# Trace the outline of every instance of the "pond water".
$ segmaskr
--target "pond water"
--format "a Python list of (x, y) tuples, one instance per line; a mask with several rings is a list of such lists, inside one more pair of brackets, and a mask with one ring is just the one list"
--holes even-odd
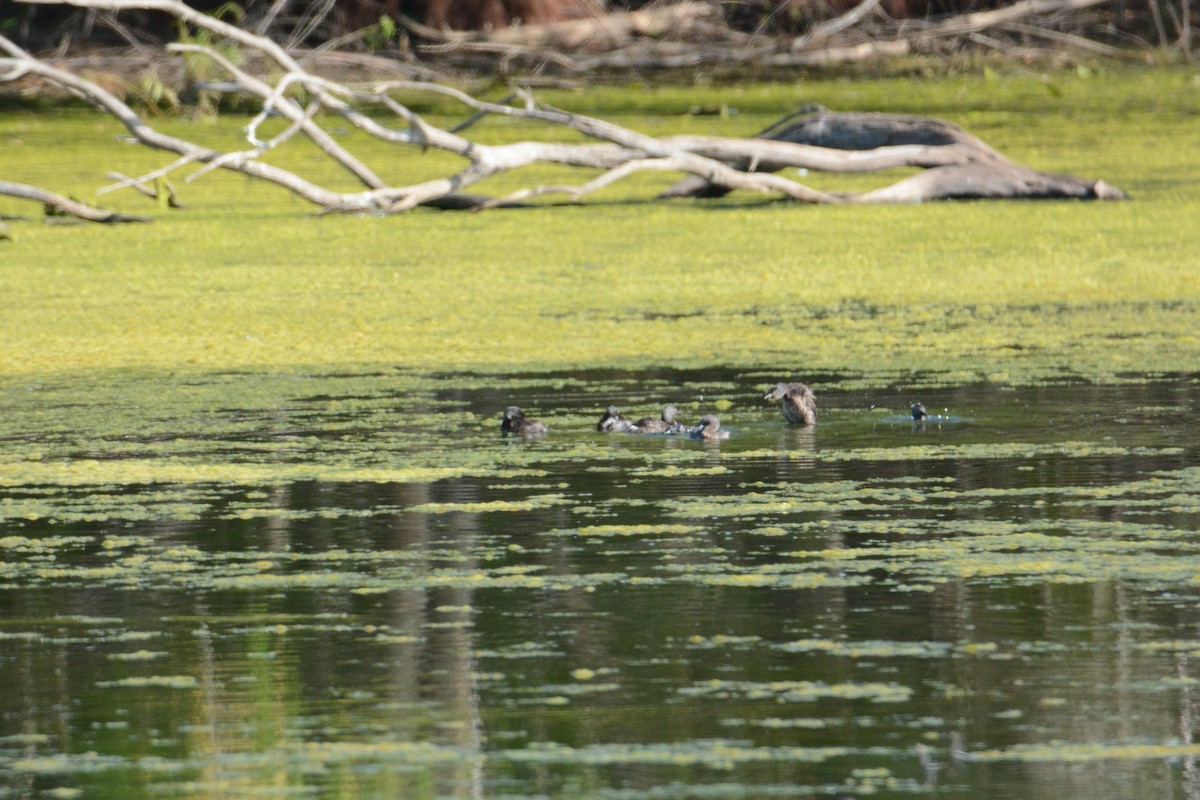
[[(0, 435), (0, 797), (100, 797), (739, 798), (943, 796), (998, 799), (1200, 797), (1196, 728), (1200, 649), (1200, 376), (1182, 375), (1107, 385), (941, 386), (935, 378), (873, 389), (838, 375), (803, 375), (816, 389), (822, 418), (814, 428), (791, 428), (761, 394), (785, 375), (729, 370), (439, 377), (382, 371), (327, 374), (241, 372), (6, 380)], [(720, 443), (594, 432), (593, 425), (610, 402), (638, 418), (673, 402), (686, 422), (716, 412), (733, 435)], [(499, 437), (500, 411), (514, 403), (549, 425), (549, 435), (526, 441)], [(918, 399), (940, 418), (918, 426), (904, 415)]]

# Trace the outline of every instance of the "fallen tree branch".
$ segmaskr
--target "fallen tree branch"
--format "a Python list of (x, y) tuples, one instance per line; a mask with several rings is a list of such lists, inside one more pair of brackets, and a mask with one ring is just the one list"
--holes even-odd
[(1043, 15), (1083, 9), (1107, 2), (1107, 0), (1020, 0), (1012, 5), (990, 10), (958, 15), (929, 25), (918, 31), (914, 36), (919, 39), (929, 39), (964, 35), (983, 31), (1032, 16)]
[(881, 10), (881, 0), (864, 0), (839, 16), (812, 24), (809, 30), (796, 37), (779, 39), (734, 30), (720, 21), (715, 3), (681, 2), (629, 12), (616, 12), (590, 19), (471, 32), (440, 30), (403, 18), (402, 23), (412, 34), (427, 43), (416, 47), (423, 56), (444, 59), (469, 58), (459, 64), (477, 69), (497, 68), (497, 62), (484, 61), (489, 55), (505, 67), (516, 59), (539, 70), (552, 64), (571, 74), (605, 70), (672, 70), (704, 64), (729, 66), (746, 65), (788, 68), (896, 58), (914, 52), (974, 41), (973, 37), (992, 29), (1010, 30), (1010, 26), (1035, 17), (1047, 21), (1037, 29), (1061, 34), (1062, 38), (1044, 37), (1073, 47), (1116, 56), (1124, 52), (1085, 37), (1049, 28), (1075, 13), (1098, 5), (1108, 0), (1022, 0), (1001, 8), (955, 15), (931, 21), (908, 19), (891, 20)]
[(150, 181), (130, 177), (118, 172), (110, 172), (105, 176), (120, 183), (99, 190), (97, 194), (103, 193), (121, 188), (130, 188), (142, 195), (158, 202), (163, 203), (170, 208), (181, 209), (185, 207), (178, 201), (177, 194), (170, 182), (160, 178)]
[(578, 60), (555, 50), (502, 42), (484, 41), (470, 41), (453, 40), (433, 45), (421, 45), (416, 48), (423, 55), (439, 55), (458, 52), (481, 53), (492, 53), (499, 54), (506, 59), (522, 57), (530, 60), (556, 64), (572, 72), (580, 72), (582, 69)]
[(1118, 48), (1088, 39), (1084, 37), (1053, 30), (1045, 27), (1032, 25), (1020, 22), (1007, 22), (998, 26), (1003, 30), (1036, 37), (1114, 58), (1122, 56), (1123, 52)]
[(487, 33), (471, 33), (444, 31), (423, 25), (410, 18), (402, 17), (401, 22), (412, 33), (430, 41), (449, 43), (486, 42), (538, 49), (555, 49), (569, 51), (585, 50), (592, 46), (614, 47), (635, 38), (653, 38), (688, 32), (703, 22), (713, 22), (719, 19), (718, 8), (705, 2), (681, 2), (674, 4), (626, 12), (618, 12), (591, 18), (535, 25), (512, 26)]
[[(308, 72), (279, 44), (195, 11), (179, 0), (62, 0), (67, 5), (106, 10), (151, 9), (173, 14), (181, 21), (244, 47), (261, 73), (277, 69), (282, 75), (270, 82), (234, 62), (213, 45), (182, 44), (169, 46), (170, 51), (206, 57), (228, 75), (231, 87), (259, 101), (260, 111), (245, 129), (250, 150), (223, 152), (157, 131), (117, 97), (91, 81), (36, 59), (0, 35), (0, 80), (32, 75), (83, 97), (122, 122), (138, 142), (179, 156), (170, 164), (136, 179), (122, 179), (120, 187), (163, 178), (174, 170), (195, 165), (190, 181), (213, 169), (225, 169), (277, 184), (329, 212), (397, 213), (421, 206), (486, 209), (550, 193), (564, 194), (575, 200), (640, 171), (670, 171), (688, 174), (686, 191), (675, 187), (666, 196), (701, 196), (738, 190), (769, 194), (798, 202), (827, 204), (911, 202), (966, 197), (1117, 197), (1121, 194), (1101, 182), (1047, 175), (1013, 163), (981, 141), (949, 123), (923, 118), (880, 115), (841, 115), (824, 111), (784, 126), (773, 126), (768, 137), (745, 139), (693, 136), (655, 138), (611, 122), (538, 103), (526, 90), (501, 103), (482, 101), (456, 88), (433, 82), (397, 80), (366, 86), (346, 85)], [(464, 164), (450, 174), (408, 185), (391, 185), (326, 131), (322, 116), (338, 117), (371, 137), (399, 146), (441, 150), (461, 158)], [(485, 144), (431, 124), (398, 98), (415, 93), (450, 98), (476, 114), (471, 117), (503, 116), (564, 129), (586, 137), (588, 142), (521, 141), (508, 144)], [(358, 191), (336, 191), (259, 159), (301, 134), (363, 187)], [(461, 194), (482, 180), (537, 163), (600, 170), (602, 174), (578, 185), (564, 183), (521, 189), (496, 200)], [(850, 194), (817, 190), (776, 172), (789, 167), (835, 172), (860, 172), (901, 166), (926, 168), (927, 172), (876, 190)], [(1098, 0), (1023, 0), (1026, 8), (1072, 8)], [(258, 131), (276, 113), (288, 122), (283, 130), (268, 139)], [(825, 50), (779, 54), (790, 59), (815, 58)], [(970, 23), (978, 26), (1001, 18), (993, 15)], [(394, 115), (391, 121), (370, 111), (382, 109)], [(453, 43), (474, 41), (454, 36)]]
[(0, 195), (9, 196), (39, 202), (64, 214), (88, 221), (104, 223), (150, 222), (148, 218), (124, 214), (94, 207), (36, 186), (0, 180)]
[(834, 35), (854, 26), (861, 22), (866, 16), (876, 10), (881, 5), (881, 0), (863, 0), (859, 4), (835, 19), (816, 24), (805, 34), (793, 40), (790, 48), (795, 51), (811, 47), (815, 43), (824, 42)]
[[(763, 142), (790, 144), (789, 149), (766, 148), (753, 168), (765, 170), (781, 169), (787, 165), (771, 160), (772, 154), (786, 152), (843, 152), (847, 158), (838, 164), (847, 172), (851, 166), (859, 166), (854, 157), (863, 158), (862, 166), (869, 169), (877, 158), (880, 165), (927, 167), (926, 171), (883, 188), (840, 197), (847, 203), (916, 203), (934, 200), (973, 199), (1127, 199), (1125, 193), (1105, 182), (1041, 172), (1013, 162), (981, 140), (946, 121), (910, 115), (837, 113), (818, 107), (815, 112), (797, 121), (791, 116), (764, 131)], [(660, 197), (719, 197), (728, 191), (691, 175), (663, 192)], [(746, 151), (738, 151), (738, 158), (744, 158)], [(734, 151), (723, 151), (728, 159)]]

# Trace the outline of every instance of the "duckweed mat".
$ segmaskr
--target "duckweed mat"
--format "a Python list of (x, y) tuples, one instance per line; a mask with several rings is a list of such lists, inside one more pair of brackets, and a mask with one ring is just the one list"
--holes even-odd
[[(860, 387), (860, 379), (825, 376), (816, 427), (792, 428), (762, 396), (774, 375), (716, 370), (504, 377), (384, 373), (191, 375), (176, 393), (124, 374), (120, 399), (105, 386), (73, 403), (18, 404), (0, 428), (0, 676), (12, 690), (0, 695), (0, 783), (11, 796), (314, 795), (592, 798), (882, 796), (1048, 798), (1068, 793), (1127, 798), (1180, 795), (1188, 783), (1200, 582), (1200, 465), (1192, 432), (1200, 415), (1200, 376), (1108, 385)], [(637, 416), (673, 402), (686, 422), (716, 410), (732, 438), (715, 444), (675, 436), (596, 433), (593, 423), (610, 402)], [(500, 409), (514, 401), (548, 424), (548, 435), (527, 440), (499, 435)], [(932, 412), (925, 424), (905, 416), (916, 398)], [(12, 381), (27, 393), (68, 387)]]
[[(953, 385), (986, 381), (1017, 386), (1057, 380), (1110, 381), (1193, 370), (1200, 359), (1196, 255), (1200, 250), (1200, 193), (1192, 176), (1200, 173), (1200, 77), (1193, 68), (950, 77), (943, 80), (830, 81), (682, 89), (607, 88), (545, 95), (555, 105), (607, 117), (648, 133), (749, 135), (814, 100), (835, 109), (932, 114), (960, 123), (1018, 161), (1043, 169), (1101, 178), (1131, 193), (1132, 202), (977, 202), (898, 207), (804, 207), (739, 193), (718, 201), (651, 200), (674, 176), (641, 176), (582, 203), (473, 214), (424, 211), (388, 218), (323, 216), (283, 192), (230, 175), (209, 174), (190, 184), (177, 177), (184, 211), (159, 211), (136, 194), (104, 193), (96, 201), (156, 218), (145, 226), (45, 225), (35, 208), (0, 199), (0, 212), (34, 217), (10, 224), (10, 240), (0, 240), (0, 375), (118, 368), (306, 370), (370, 364), (427, 372), (458, 370), (495, 373), (730, 366), (765, 368), (803, 377), (826, 372), (867, 375), (874, 386), (923, 374)], [(91, 199), (111, 169), (138, 175), (162, 165), (162, 155), (114, 142), (120, 128), (96, 114), (74, 111), (0, 114), (0, 173)], [(381, 149), (349, 130), (337, 129), (339, 138), (420, 181), (457, 167), (445, 157)], [(155, 120), (156, 124), (225, 149), (241, 147), (241, 118)], [(499, 119), (479, 129), (487, 142), (545, 138), (546, 131)], [(479, 187), (485, 193), (577, 179), (548, 168)], [(340, 183), (308, 147), (273, 154), (279, 163)], [(897, 176), (812, 176), (817, 187), (873, 185)], [(690, 113), (716, 103), (732, 110), (721, 118)], [(435, 121), (453, 123), (451, 108), (428, 108)]]
[[(1198, 75), (1195, 70), (1086, 71), (678, 89), (608, 88), (547, 99), (654, 133), (753, 132), (798, 105), (935, 114), (960, 122), (1015, 158), (1040, 168), (1098, 176), (1132, 193), (1129, 204), (979, 203), (872, 209), (805, 208), (737, 196), (714, 202), (645, 202), (650, 177), (582, 204), (473, 215), (420, 212), (396, 218), (324, 218), (279, 193), (217, 174), (179, 187), (187, 208), (140, 227), (58, 226), (6, 200), (0, 213), (26, 213), (0, 244), (0, 798), (260, 797), (698, 799), (931, 796), (1011, 799), (1191, 797), (1195, 790), (1200, 471), (1197, 306)], [(135, 175), (160, 164), (155, 155), (113, 145), (114, 126), (79, 110), (0, 113), (0, 173), (90, 198), (109, 168)], [(597, 434), (599, 413), (614, 402), (635, 419), (674, 403), (686, 423), (717, 413), (729, 440)], [(791, 428), (762, 395), (780, 379), (812, 384), (821, 416), (815, 427)], [(514, 403), (550, 428), (544, 438), (502, 439), (499, 414)], [(238, 120), (162, 119), (197, 136), (237, 142)], [(433, 175), (444, 166), (413, 156), (395, 167)], [(485, 135), (508, 141), (531, 132), (499, 123)], [(103, 202), (146, 213), (136, 199), (104, 195)], [(720, 99), (727, 116), (689, 114)], [(923, 424), (907, 414), (917, 400), (931, 411)]]

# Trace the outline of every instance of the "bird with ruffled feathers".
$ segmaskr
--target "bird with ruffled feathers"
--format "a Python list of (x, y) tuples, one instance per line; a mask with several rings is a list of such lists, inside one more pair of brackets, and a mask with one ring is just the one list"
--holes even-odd
[(632, 422), (622, 416), (619, 407), (615, 405), (610, 405), (605, 411), (596, 426), (597, 431), (609, 433), (612, 432), (630, 432), (634, 426)]
[(548, 431), (546, 426), (539, 421), (526, 418), (521, 408), (516, 406), (509, 406), (504, 412), (501, 424), (501, 435), (518, 435), (527, 437), (544, 434)]
[(782, 414), (787, 421), (793, 424), (806, 425), (816, 424), (816, 401), (815, 396), (809, 387), (801, 383), (780, 383), (775, 386), (764, 396), (765, 400), (775, 401), (779, 403)]

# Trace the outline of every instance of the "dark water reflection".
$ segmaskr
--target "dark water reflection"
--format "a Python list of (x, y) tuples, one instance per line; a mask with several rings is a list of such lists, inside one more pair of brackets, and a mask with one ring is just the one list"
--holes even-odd
[[(815, 429), (793, 429), (758, 399), (774, 377), (745, 374), (606, 373), (516, 381), (432, 379), (398, 393), (393, 375), (308, 378), (272, 402), (206, 410), (161, 406), (133, 434), (19, 418), (3, 431), (12, 457), (38, 470), (83, 459), (146, 459), (164, 469), (219, 462), (221, 478), (7, 480), (0, 489), (0, 797), (248, 796), (714, 798), (926, 795), (999, 798), (1200, 797), (1195, 758), (1200, 562), (1199, 386), (1192, 376), (1119, 386), (971, 387), (866, 390), (821, 379), (821, 421)], [(716, 446), (673, 438), (596, 435), (590, 426), (610, 401), (640, 416), (674, 401), (689, 420), (715, 407), (734, 436)], [(515, 402), (548, 423), (551, 435), (527, 442), (498, 439), (498, 411)], [(463, 467), (463, 475), (423, 481), (354, 480), (355, 470), (410, 468)], [(915, 399), (952, 420), (915, 426), (901, 415)], [(271, 478), (295, 464), (319, 466), (313, 477)], [(253, 466), (259, 480), (228, 479)]]

